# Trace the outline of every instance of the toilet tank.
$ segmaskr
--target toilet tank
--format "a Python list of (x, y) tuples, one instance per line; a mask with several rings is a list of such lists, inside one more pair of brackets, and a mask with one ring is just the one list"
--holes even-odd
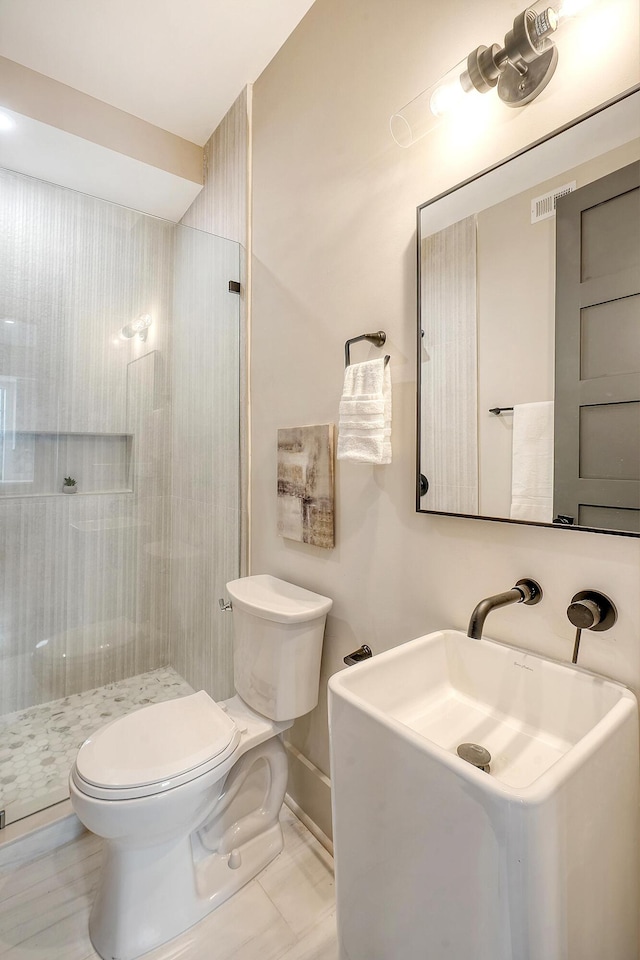
[(292, 720), (309, 712), (318, 702), (321, 654), (326, 616), (332, 605), (332, 600), (269, 575), (257, 575), (232, 581), (226, 585), (233, 603), (234, 653), (234, 681), (236, 691), (247, 704), (264, 716), (277, 721)]

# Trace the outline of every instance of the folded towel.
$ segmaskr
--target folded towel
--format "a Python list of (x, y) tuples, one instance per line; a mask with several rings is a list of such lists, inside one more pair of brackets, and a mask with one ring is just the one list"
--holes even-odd
[(510, 517), (514, 519), (551, 523), (553, 519), (553, 450), (554, 428), (554, 405), (551, 401), (514, 405), (512, 460), (512, 500)]
[(382, 464), (391, 463), (391, 378), (389, 362), (383, 358), (346, 366), (342, 398), (340, 404), (337, 459), (365, 463)]

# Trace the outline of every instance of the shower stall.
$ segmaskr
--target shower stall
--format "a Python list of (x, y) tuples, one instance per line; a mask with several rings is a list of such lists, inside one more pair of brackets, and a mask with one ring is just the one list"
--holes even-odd
[(0, 169), (0, 826), (67, 798), (67, 774), (79, 744), (98, 727), (139, 706), (205, 688), (215, 699), (231, 695), (232, 681), (230, 622), (217, 608), (227, 581), (239, 575), (240, 537), (240, 298), (229, 285), (240, 280), (240, 248), (237, 243)]

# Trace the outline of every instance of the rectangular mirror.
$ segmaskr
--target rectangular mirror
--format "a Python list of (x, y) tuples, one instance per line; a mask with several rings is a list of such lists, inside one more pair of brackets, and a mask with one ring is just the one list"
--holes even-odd
[(637, 88), (418, 208), (418, 456), (417, 511), (549, 525), (554, 524), (640, 536), (640, 92)]

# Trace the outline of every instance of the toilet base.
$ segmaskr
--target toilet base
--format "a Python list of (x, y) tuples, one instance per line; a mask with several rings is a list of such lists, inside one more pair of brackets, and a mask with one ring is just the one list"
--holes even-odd
[(268, 830), (226, 855), (214, 855), (203, 862), (196, 870), (197, 885), (202, 891), (215, 890), (203, 903), (201, 918), (220, 905), (250, 881), (282, 851), (284, 844), (282, 829), (279, 822), (272, 825)]
[[(70, 783), (72, 801), (80, 819), (105, 839), (101, 877), (89, 921), (89, 933), (94, 948), (104, 960), (135, 960), (196, 924), (256, 876), (282, 850), (284, 841), (279, 819), (287, 783), (287, 755), (278, 736), (273, 736), (246, 751), (237, 759), (229, 757), (227, 770), (213, 771), (192, 782), (154, 796), (116, 802), (90, 798), (79, 791), (72, 776)], [(254, 741), (247, 732), (244, 745)]]
[[(279, 821), (259, 835), (227, 854), (210, 854), (194, 868), (190, 838), (171, 849), (152, 848), (146, 877), (141, 880), (141, 850), (136, 851), (136, 868), (139, 884), (135, 896), (122, 887), (122, 878), (128, 876), (127, 850), (118, 850), (115, 844), (106, 845), (101, 884), (89, 918), (90, 939), (97, 953), (105, 960), (133, 960), (176, 937), (201, 920), (244, 886), (281, 852), (284, 842)], [(184, 885), (188, 878), (193, 878), (193, 889), (185, 892)], [(174, 889), (176, 881), (181, 885), (179, 892)], [(141, 890), (148, 891), (148, 897), (141, 896)]]

